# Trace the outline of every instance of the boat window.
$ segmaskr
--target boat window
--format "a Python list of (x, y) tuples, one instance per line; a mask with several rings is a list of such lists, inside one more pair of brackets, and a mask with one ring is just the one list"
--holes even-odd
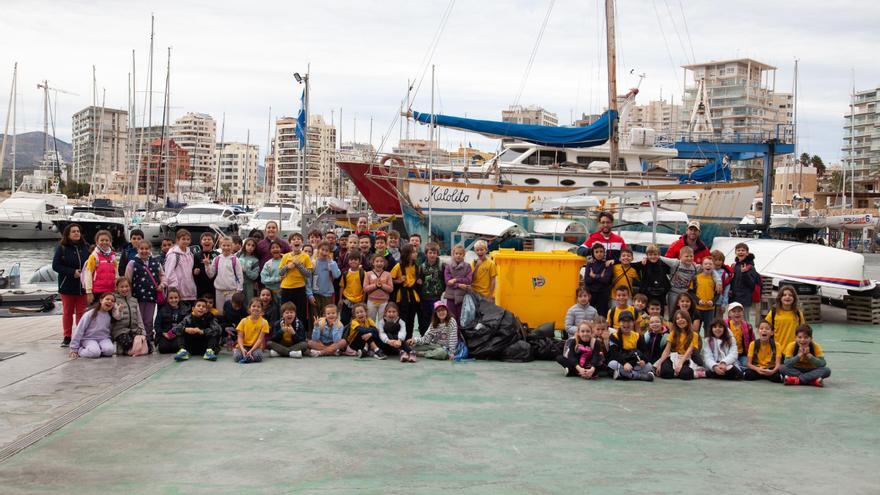
[(637, 182), (628, 182), (627, 181), (626, 186), (640, 186), (641, 184)]
[(575, 181), (571, 179), (564, 179), (560, 181), (560, 184), (564, 186), (571, 186), (575, 185)]
[(529, 150), (526, 148), (507, 148), (498, 155), (498, 160), (502, 162), (512, 162), (518, 158), (523, 154)]
[(600, 180), (598, 180), (593, 182), (593, 186), (598, 187), (606, 187), (608, 186), (608, 182)]
[(524, 182), (529, 185), (536, 185), (540, 183), (540, 180), (535, 178), (526, 178)]
[(227, 218), (233, 215), (233, 212), (230, 210), (224, 210), (222, 214), (223, 218)]
[[(192, 208), (186, 208), (181, 211), (180, 214), (193, 214), (214, 215), (218, 215), (222, 213), (219, 209), (211, 208), (204, 208), (194, 207)], [(226, 212), (230, 212), (227, 209)]]
[(255, 214), (253, 218), (259, 220), (273, 220), (277, 221), (282, 220), (287, 220), (290, 214), (288, 211), (283, 212), (281, 215), (278, 210), (270, 211), (265, 210), (263, 211), (259, 211)]

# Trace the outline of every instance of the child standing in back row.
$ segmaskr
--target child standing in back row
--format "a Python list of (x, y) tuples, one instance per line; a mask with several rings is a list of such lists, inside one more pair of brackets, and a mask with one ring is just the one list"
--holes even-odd
[(474, 250), (478, 257), (472, 264), (473, 276), (471, 287), (474, 292), (484, 298), (494, 301), (495, 288), (497, 275), (497, 267), (494, 261), (488, 255), (488, 246), (485, 240), (480, 239), (474, 243)]
[(586, 263), (583, 284), (590, 291), (592, 304), (601, 316), (607, 316), (609, 304), (610, 292), (610, 286), (613, 269), (609, 266), (605, 259), (605, 246), (597, 242), (591, 247), (592, 257), (592, 261)]
[(243, 275), (242, 268), (233, 252), (233, 243), (230, 238), (225, 237), (220, 240), (221, 254), (213, 259), (210, 263), (206, 265), (206, 270), (208, 277), (213, 279), (215, 290), (215, 307), (223, 309), (227, 300), (234, 294), (243, 290)]
[(694, 284), (697, 301), (696, 309), (699, 314), (699, 318), (702, 322), (703, 329), (703, 333), (706, 337), (710, 336), (709, 326), (715, 318), (715, 300), (722, 288), (719, 275), (715, 271), (713, 261), (711, 257), (706, 257), (701, 262), (702, 271), (696, 275)]
[(112, 238), (110, 232), (106, 230), (99, 230), (95, 236), (95, 247), (87, 259), (83, 268), (81, 278), (85, 288), (88, 303), (92, 304), (96, 296), (114, 291), (117, 272), (117, 258), (112, 246)]
[(425, 245), (425, 253), (424, 260), (418, 265), (418, 271), (422, 281), (420, 292), (420, 297), (419, 328), (420, 335), (424, 335), (430, 326), (433, 312), (433, 306), (437, 301), (442, 299), (446, 288), (444, 277), (444, 265), (439, 258), (439, 245), (434, 242), (430, 242)]
[[(374, 321), (378, 320), (384, 313), (385, 307), (394, 289), (391, 275), (385, 270), (386, 258), (379, 255), (373, 255), (371, 260), (373, 268), (371, 271), (367, 272), (364, 281), (364, 291), (366, 295), (367, 302), (365, 306), (367, 310), (367, 316)], [(351, 312), (354, 313), (354, 307)]]
[(303, 237), (301, 233), (293, 233), (290, 237), (290, 243), (291, 251), (283, 255), (280, 262), (280, 274), (282, 278), (280, 283), (281, 291), (281, 302), (293, 302), (297, 309), (297, 317), (302, 323), (307, 332), (312, 328), (308, 321), (308, 300), (306, 286), (312, 274), (313, 264), (310, 257), (302, 251)]
[[(640, 276), (637, 270), (631, 265), (633, 258), (633, 253), (632, 249), (628, 247), (623, 247), (620, 252), (620, 262), (615, 262), (612, 267), (611, 294), (616, 296), (616, 289), (622, 287), (626, 287), (630, 298), (634, 295), (639, 286)], [(618, 302), (616, 298), (611, 305), (616, 305)], [(638, 321), (638, 315), (636, 317)]]
[[(464, 261), (465, 251), (463, 246), (458, 245), (452, 248), (452, 262), (446, 265), (444, 271), (444, 278), (446, 286), (444, 307), (457, 322), (460, 320), (461, 310), (461, 304), (466, 293), (470, 290), (473, 279), (473, 271), (470, 265)], [(435, 303), (434, 311), (435, 315), (438, 306)]]

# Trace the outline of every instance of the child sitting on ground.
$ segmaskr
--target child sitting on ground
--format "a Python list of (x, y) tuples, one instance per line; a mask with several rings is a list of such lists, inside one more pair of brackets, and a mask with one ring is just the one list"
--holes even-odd
[(341, 354), (347, 345), (347, 341), (343, 338), (344, 328), (343, 324), (338, 320), (338, 310), (336, 305), (331, 304), (324, 307), (324, 316), (317, 321), (312, 331), (311, 339), (308, 342), (310, 357), (332, 356)]
[(426, 334), (416, 339), (410, 339), (409, 344), (418, 357), (441, 360), (454, 359), (458, 340), (458, 333), (457, 322), (448, 309), (445, 301), (441, 300), (435, 303), (431, 324)]
[(296, 318), (296, 306), (290, 302), (286, 302), (281, 307), (282, 319), (277, 322), (272, 328), (272, 332), (268, 346), (270, 350), (270, 357), (279, 357), (302, 358), (303, 352), (308, 350), (308, 343), (305, 330), (300, 320)]
[[(398, 307), (395, 303), (389, 302), (386, 307), (384, 317), (377, 322), (377, 327), (380, 339), (379, 346), (385, 354), (399, 354), (400, 362), (416, 362), (416, 357), (407, 343), (407, 323), (400, 317)], [(402, 251), (406, 252), (408, 247), (405, 245)]]
[(783, 352), (784, 363), (780, 372), (784, 379), (785, 385), (812, 385), (818, 387), (824, 386), (824, 380), (830, 376), (831, 372), (827, 365), (822, 347), (817, 343), (813, 341), (813, 335), (812, 328), (806, 324), (797, 327), (795, 341), (787, 345)]
[(576, 303), (567, 310), (564, 324), (568, 337), (573, 338), (578, 330), (582, 322), (590, 323), (595, 319), (598, 314), (595, 308), (589, 304), (591, 296), (589, 290), (584, 287), (579, 287), (576, 291)]
[(557, 356), (557, 362), (564, 368), (568, 377), (578, 376), (585, 379), (598, 379), (597, 369), (604, 358), (604, 347), (600, 339), (593, 337), (590, 321), (581, 321), (578, 325), (575, 334), (566, 340), (562, 355)]
[(728, 318), (725, 322), (734, 337), (738, 352), (738, 360), (741, 369), (744, 369), (748, 360), (747, 353), (750, 345), (755, 339), (754, 331), (749, 323), (744, 318), (744, 308), (739, 302), (731, 302), (727, 307)]
[(630, 294), (629, 289), (625, 286), (620, 286), (614, 291), (615, 303), (613, 308), (608, 310), (606, 315), (609, 326), (613, 328), (619, 328), (620, 322), (620, 315), (627, 312), (635, 317), (635, 309), (628, 303)]
[(177, 289), (172, 287), (168, 290), (165, 303), (161, 306), (157, 312), (154, 324), (154, 328), (156, 336), (156, 346), (159, 352), (163, 354), (175, 353), (178, 349), (175, 345), (175, 337), (172, 331), (173, 327), (182, 321), (191, 312), (189, 306), (182, 302), (180, 293)]
[(111, 334), (110, 330), (111, 320), (110, 312), (114, 309), (115, 297), (113, 293), (106, 293), (95, 303), (91, 309), (84, 314), (76, 326), (71, 339), (69, 356), (72, 360), (79, 357), (90, 358), (99, 358), (103, 356), (112, 357), (116, 350), (116, 346), (110, 338)]
[(643, 344), (643, 350), (646, 361), (653, 363), (658, 361), (661, 357), (665, 348), (668, 338), (668, 328), (659, 313), (648, 317), (645, 334), (642, 336)]
[(241, 320), (237, 327), (237, 342), (233, 354), (235, 362), (244, 364), (256, 362), (261, 362), (263, 358), (264, 336), (269, 333), (269, 328), (268, 323), (262, 316), (262, 303), (258, 300), (253, 300), (249, 307), (249, 316)]
[[(125, 278), (117, 278), (116, 283), (116, 303), (112, 313), (111, 336), (117, 347), (117, 355), (130, 355), (135, 343), (135, 339), (146, 339), (144, 324), (140, 313), (138, 300), (132, 294), (132, 289), (129, 280)], [(147, 342), (147, 352), (152, 353), (152, 342)]]
[(380, 340), (379, 333), (375, 321), (368, 317), (366, 304), (361, 303), (354, 305), (353, 312), (354, 317), (349, 326), (349, 331), (346, 340), (350, 342), (350, 348), (356, 352), (356, 356), (360, 358), (366, 358), (371, 356), (379, 360), (387, 359), (384, 353), (378, 346)]
[(707, 377), (734, 380), (742, 379), (743, 373), (739, 366), (737, 349), (735, 339), (723, 320), (715, 319), (709, 326), (708, 334), (704, 341), (702, 352)]
[(267, 288), (262, 288), (259, 293), (259, 299), (263, 307), (263, 316), (269, 324), (270, 328), (274, 328), (275, 324), (281, 319), (280, 308), (271, 290)]
[(236, 328), (241, 321), (249, 315), (249, 311), (245, 305), (245, 298), (243, 293), (239, 292), (232, 295), (230, 299), (225, 302), (222, 316), (220, 316), (220, 322), (225, 331), (224, 338), (229, 348), (232, 348), (237, 339), (237, 335)]
[(660, 376), (665, 379), (678, 378), (686, 380), (702, 377), (703, 373), (696, 374), (691, 361), (693, 354), (699, 350), (699, 335), (693, 331), (689, 315), (685, 311), (677, 310), (673, 316), (673, 326), (662, 355), (658, 361), (654, 364), (654, 368), (660, 370)]
[(191, 354), (202, 354), (204, 359), (208, 361), (216, 361), (219, 350), (219, 341), (222, 331), (221, 327), (215, 316), (208, 311), (208, 303), (203, 299), (198, 299), (193, 306), (192, 313), (184, 318), (181, 322), (174, 326), (170, 332), (165, 334), (166, 338), (174, 339), (178, 351), (173, 358), (179, 362), (188, 360)]
[(744, 374), (744, 380), (755, 380), (764, 379), (778, 383), (782, 381), (780, 373), (780, 366), (782, 353), (778, 352), (777, 345), (775, 341), (773, 328), (770, 323), (766, 321), (762, 321), (759, 325), (758, 330), (758, 339), (749, 344), (747, 368)]
[[(630, 311), (624, 311), (619, 314), (619, 328), (610, 337), (610, 345), (608, 359), (608, 366), (613, 372), (613, 379), (653, 381), (654, 377), (652, 365), (645, 360), (640, 335), (634, 331), (634, 314)], [(626, 290), (622, 287), (618, 291)]]

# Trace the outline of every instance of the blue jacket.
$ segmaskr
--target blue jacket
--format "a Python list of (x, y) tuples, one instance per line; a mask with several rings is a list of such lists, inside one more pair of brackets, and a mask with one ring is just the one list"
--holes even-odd
[(311, 294), (321, 295), (327, 297), (332, 296), (335, 292), (333, 281), (341, 276), (341, 272), (336, 263), (331, 260), (324, 260), (316, 259), (314, 262), (314, 269), (312, 279)]
[(55, 251), (52, 263), (52, 268), (58, 275), (58, 283), (59, 293), (71, 295), (84, 295), (85, 291), (81, 283), (81, 278), (74, 277), (75, 270), (82, 270), (84, 264), (89, 257), (88, 244), (83, 241), (77, 243), (70, 243), (67, 245), (58, 245)]

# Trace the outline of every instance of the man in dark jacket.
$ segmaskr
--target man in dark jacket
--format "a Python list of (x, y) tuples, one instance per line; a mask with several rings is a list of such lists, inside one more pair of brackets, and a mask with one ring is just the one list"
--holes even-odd
[(703, 258), (710, 256), (710, 250), (700, 238), (700, 222), (693, 220), (688, 223), (686, 232), (681, 238), (671, 244), (666, 252), (665, 257), (669, 258), (678, 259), (680, 249), (685, 246), (690, 247), (694, 253), (694, 262), (698, 265), (702, 263)]
[(744, 314), (748, 317), (754, 291), (756, 285), (760, 284), (761, 280), (754, 265), (754, 255), (750, 253), (747, 243), (740, 243), (735, 246), (736, 259), (733, 268), (733, 276), (730, 287), (730, 296), (729, 301), (742, 304), (744, 308)]

